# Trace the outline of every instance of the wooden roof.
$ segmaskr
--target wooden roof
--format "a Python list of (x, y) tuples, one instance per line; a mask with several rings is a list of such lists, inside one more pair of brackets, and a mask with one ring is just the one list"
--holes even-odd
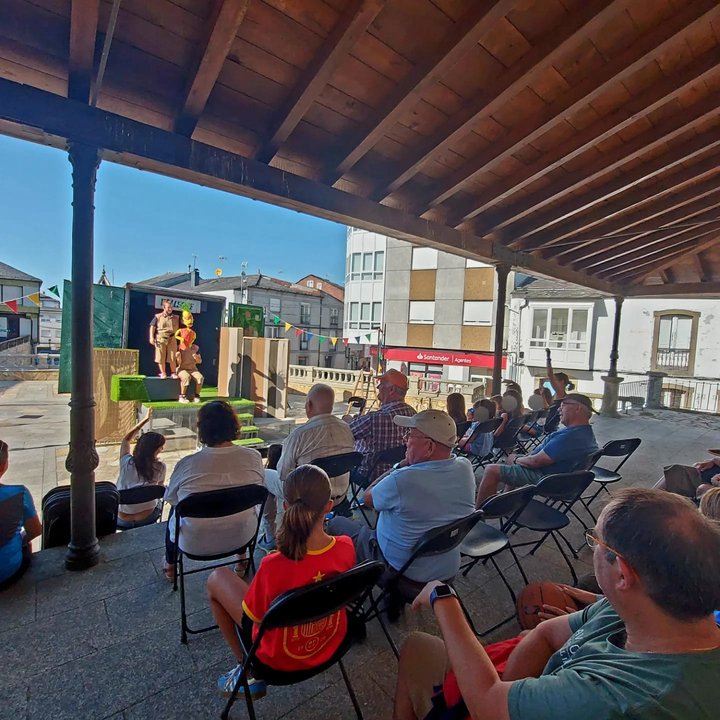
[(68, 139), (106, 147), (106, 157), (400, 237), (619, 294), (679, 294), (720, 292), (720, 0), (119, 0), (1, 0), (0, 5), (0, 131), (50, 143)]

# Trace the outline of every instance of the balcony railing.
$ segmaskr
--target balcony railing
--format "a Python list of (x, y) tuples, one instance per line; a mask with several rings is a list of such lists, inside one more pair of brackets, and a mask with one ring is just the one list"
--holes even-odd
[(658, 348), (655, 360), (655, 366), (657, 370), (666, 371), (688, 371), (690, 368), (690, 350), (681, 350), (669, 348)]

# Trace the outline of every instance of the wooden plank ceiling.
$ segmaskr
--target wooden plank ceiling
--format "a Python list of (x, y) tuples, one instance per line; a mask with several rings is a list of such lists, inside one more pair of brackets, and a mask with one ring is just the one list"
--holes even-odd
[[(378, 203), (413, 221), (458, 232), (417, 234), (418, 242), (448, 242), (466, 254), (513, 263), (520, 267), (621, 294), (715, 292), (720, 284), (720, 0), (1, 0), (0, 5), (0, 77), (40, 89), (242, 156), (365, 200), (364, 209)], [(348, 224), (363, 225), (365, 217), (346, 215)]]

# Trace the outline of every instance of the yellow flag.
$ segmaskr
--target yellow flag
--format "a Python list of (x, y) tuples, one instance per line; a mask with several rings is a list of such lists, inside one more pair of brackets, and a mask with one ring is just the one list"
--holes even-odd
[(285, 323), (285, 329), (286, 333), (290, 328), (291, 330), (292, 325), (290, 323), (286, 322)]
[(333, 346), (334, 348), (337, 342), (337, 337), (333, 337), (329, 338)]
[(36, 305), (39, 306), (40, 304), (40, 294), (39, 292), (37, 293), (33, 293), (27, 296), (28, 299)]

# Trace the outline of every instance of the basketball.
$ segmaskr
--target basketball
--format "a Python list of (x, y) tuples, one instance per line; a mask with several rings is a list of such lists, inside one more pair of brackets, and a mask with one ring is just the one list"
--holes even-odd
[(557, 584), (550, 582), (533, 582), (526, 586), (519, 595), (517, 601), (517, 614), (519, 623), (523, 629), (534, 629), (542, 620), (538, 614), (542, 609), (542, 605), (550, 605), (563, 610), (567, 607), (577, 610), (576, 602)]

